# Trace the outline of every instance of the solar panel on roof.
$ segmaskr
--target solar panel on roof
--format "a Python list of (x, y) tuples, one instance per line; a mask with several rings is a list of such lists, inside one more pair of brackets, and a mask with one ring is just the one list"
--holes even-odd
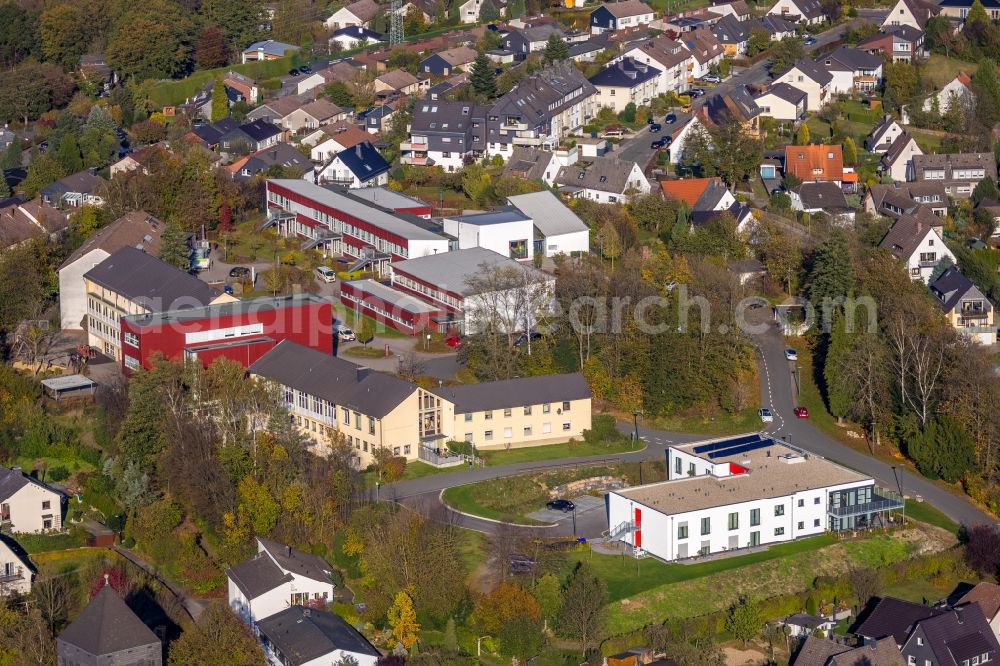
[(773, 439), (768, 438), (760, 441), (746, 444), (734, 448), (730, 448), (714, 451), (708, 455), (709, 459), (732, 456), (770, 446), (774, 443)]
[(719, 441), (704, 445), (698, 446), (693, 449), (694, 453), (702, 453), (716, 450), (724, 448), (728, 448), (761, 440), (761, 436), (758, 432), (750, 435)]

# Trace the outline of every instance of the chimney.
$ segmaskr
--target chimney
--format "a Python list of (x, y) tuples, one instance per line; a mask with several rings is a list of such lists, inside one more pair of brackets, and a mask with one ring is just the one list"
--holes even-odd
[(360, 143), (355, 146), (356, 157), (361, 158), (362, 156), (362, 147)]
[(304, 607), (302, 613), (303, 617), (310, 617), (311, 615), (311, 609), (307, 607)]
[(363, 366), (358, 366), (356, 370), (356, 378), (358, 382), (362, 381), (370, 374), (371, 370), (370, 368)]
[(963, 608), (959, 606), (954, 609), (955, 610), (956, 620), (959, 625), (963, 624)]
[(286, 545), (286, 555), (289, 557), (291, 557), (292, 552), (292, 548), (290, 545)]

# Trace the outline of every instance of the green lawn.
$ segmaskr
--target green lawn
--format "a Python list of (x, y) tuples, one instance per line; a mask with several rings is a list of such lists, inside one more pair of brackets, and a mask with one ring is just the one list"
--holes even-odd
[(550, 460), (570, 457), (612, 455), (638, 450), (642, 445), (637, 446), (631, 440), (625, 439), (618, 442), (608, 444), (579, 441), (519, 448), (513, 448), (509, 450), (479, 450), (480, 455), (484, 458), (488, 466), (497, 466), (510, 464)]
[[(439, 468), (420, 461), (409, 461), (399, 481), (406, 481), (441, 474), (467, 470), (466, 465), (459, 465), (451, 467), (445, 467)], [(369, 487), (374, 486), (377, 475), (375, 472), (365, 472), (364, 476), (366, 483)]]
[(640, 430), (645, 427), (673, 432), (681, 432), (708, 435), (719, 435), (734, 434), (759, 430), (761, 425), (758, 413), (759, 404), (758, 393), (755, 388), (753, 405), (738, 413), (733, 414), (719, 410), (716, 414), (709, 416), (694, 415), (684, 416), (661, 417), (653, 419), (640, 420)]
[(978, 68), (978, 63), (966, 61), (955, 58), (951, 58), (938, 54), (932, 54), (923, 66), (922, 75), (934, 83), (939, 88), (951, 81), (960, 71), (964, 71), (971, 76)]
[(343, 355), (361, 358), (380, 358), (384, 356), (384, 350), (379, 347), (363, 346), (359, 345), (346, 348), (342, 351)]
[(960, 526), (940, 511), (928, 503), (919, 501), (912, 499), (907, 499), (905, 509), (906, 515), (914, 520), (930, 524), (944, 529), (954, 534), (957, 534)]
[(523, 525), (541, 525), (547, 524), (521, 515), (511, 515), (493, 508), (482, 505), (479, 500), (475, 497), (477, 484), (471, 484), (446, 489), (443, 494), (444, 501), (450, 506), (462, 512), (494, 520), (502, 520)]

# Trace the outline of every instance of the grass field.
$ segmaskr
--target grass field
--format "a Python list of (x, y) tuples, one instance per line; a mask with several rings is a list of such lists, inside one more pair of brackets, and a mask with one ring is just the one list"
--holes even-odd
[(954, 534), (958, 533), (960, 526), (929, 503), (908, 499), (905, 508), (906, 514), (909, 518), (936, 526), (949, 531)]
[(380, 358), (384, 356), (384, 352), (382, 348), (376, 347), (358, 345), (346, 348), (342, 351), (343, 355), (360, 358)]
[(477, 497), (480, 483), (449, 488), (443, 492), (443, 499), (448, 505), (462, 512), (494, 520), (500, 520), (523, 525), (541, 525), (545, 523), (520, 515), (513, 514), (483, 505), (481, 497)]
[(231, 70), (235, 71), (253, 78), (258, 82), (286, 74), (293, 66), (297, 66), (301, 60), (297, 55), (276, 60), (233, 65), (211, 70), (198, 71), (183, 79), (148, 81), (143, 84), (143, 88), (156, 111), (165, 106), (172, 106), (180, 104), (203, 88), (208, 82), (221, 77)]
[(664, 417), (644, 420), (640, 419), (640, 431), (645, 427), (673, 432), (681, 432), (708, 435), (720, 435), (741, 433), (760, 429), (760, 422), (758, 412), (759, 405), (755, 388), (753, 405), (735, 414), (718, 410), (718, 412), (710, 416), (693, 415)]
[(479, 452), (489, 466), (495, 466), (519, 463), (552, 460), (571, 457), (588, 456), (613, 455), (638, 450), (642, 447), (627, 439), (623, 441), (609, 444), (580, 441), (520, 448), (513, 448), (509, 450), (480, 450)]
[(978, 63), (951, 58), (938, 54), (932, 54), (923, 66), (922, 75), (931, 81), (939, 88), (951, 81), (960, 71), (964, 71), (971, 76), (978, 68)]

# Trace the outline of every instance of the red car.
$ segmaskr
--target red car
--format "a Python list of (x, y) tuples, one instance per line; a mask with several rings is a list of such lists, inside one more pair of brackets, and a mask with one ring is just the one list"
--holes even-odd
[(799, 406), (794, 409), (794, 413), (796, 417), (801, 419), (805, 419), (809, 418), (809, 413), (806, 407)]
[(453, 348), (457, 348), (461, 346), (461, 338), (457, 335), (453, 335), (445, 339), (445, 343), (449, 346)]

